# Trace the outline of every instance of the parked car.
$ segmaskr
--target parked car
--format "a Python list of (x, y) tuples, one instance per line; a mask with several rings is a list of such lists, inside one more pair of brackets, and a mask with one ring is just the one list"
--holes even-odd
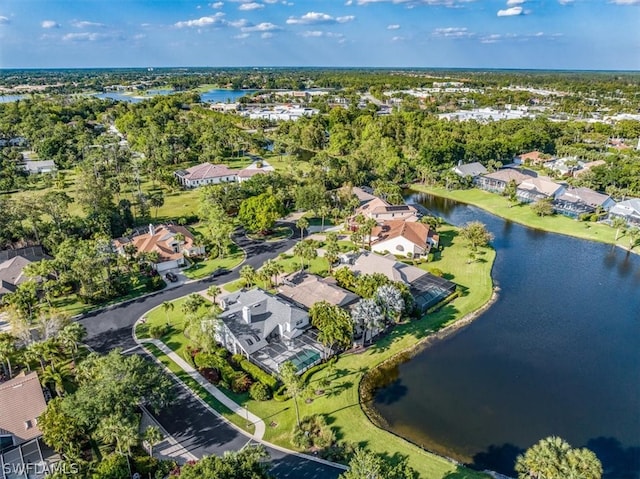
[(220, 267), (222, 268), (218, 268), (212, 272), (211, 277), (216, 277), (228, 274), (230, 271), (229, 269)]
[(167, 272), (165, 276), (166, 279), (172, 282), (176, 282), (178, 281), (178, 277), (175, 273), (171, 272)]

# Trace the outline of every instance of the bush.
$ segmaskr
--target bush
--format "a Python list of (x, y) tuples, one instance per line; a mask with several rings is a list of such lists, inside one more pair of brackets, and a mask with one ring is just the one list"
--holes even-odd
[(149, 329), (149, 333), (152, 338), (157, 339), (158, 339), (164, 336), (169, 332), (171, 328), (169, 324), (163, 324), (161, 325), (151, 325)]
[(183, 359), (191, 366), (195, 368), (196, 366), (193, 356), (188, 352), (190, 351), (184, 351), (183, 355)]
[(299, 448), (306, 449), (313, 447), (320, 449), (324, 449), (330, 447), (335, 441), (335, 434), (327, 425), (325, 416), (316, 414), (303, 418), (299, 426), (295, 426), (292, 437), (292, 444)]
[(163, 279), (158, 275), (154, 276), (152, 276), (148, 284), (148, 288), (153, 291), (157, 291), (164, 288), (165, 287), (165, 283)]
[(200, 369), (205, 368), (220, 368), (223, 361), (219, 356), (215, 354), (202, 352), (198, 352), (194, 358), (195, 365)]
[(441, 277), (444, 275), (443, 271), (438, 268), (430, 268), (429, 271), (432, 275), (439, 277)]
[(232, 384), (231, 382), (232, 387), (232, 391), (236, 393), (243, 393), (248, 391), (253, 383), (253, 382), (249, 375), (243, 372), (236, 372)]
[(200, 370), (200, 374), (208, 381), (213, 384), (217, 384), (219, 383), (221, 379), (221, 375), (219, 370), (215, 368), (201, 368)]
[(273, 399), (278, 402), (283, 402), (289, 399), (289, 396), (287, 395), (286, 388), (283, 384), (279, 389), (274, 392)]
[(277, 379), (249, 361), (249, 360), (243, 357), (241, 361), (238, 364), (241, 369), (252, 376), (256, 380), (273, 390), (277, 388), (278, 381)]
[(265, 401), (271, 399), (271, 392), (269, 387), (260, 382), (256, 382), (251, 385), (249, 390), (249, 394), (251, 398), (257, 401)]

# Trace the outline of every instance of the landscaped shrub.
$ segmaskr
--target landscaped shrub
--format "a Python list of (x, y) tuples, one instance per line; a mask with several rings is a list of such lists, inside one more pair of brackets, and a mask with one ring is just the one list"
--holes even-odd
[(333, 358), (327, 362), (321, 363), (314, 366), (310, 368), (302, 374), (301, 379), (304, 384), (308, 379), (310, 377), (317, 372), (322, 370), (328, 366), (331, 362), (332, 360), (335, 364), (335, 361), (338, 359), (335, 357)]
[(162, 324), (160, 325), (151, 325), (149, 329), (149, 333), (152, 338), (157, 339), (158, 339), (164, 336), (169, 332), (171, 328), (169, 324)]
[(253, 383), (249, 375), (243, 372), (236, 372), (233, 382), (231, 383), (233, 392), (240, 393), (247, 392), (250, 388)]
[(444, 275), (443, 271), (438, 268), (430, 268), (429, 271), (432, 275), (439, 277), (441, 277)]
[(208, 381), (213, 384), (217, 384), (219, 383), (221, 379), (221, 375), (219, 370), (214, 368), (201, 368), (199, 371), (202, 376)]
[(287, 400), (290, 398), (287, 394), (285, 385), (282, 385), (278, 390), (274, 392), (273, 399), (278, 402), (282, 402)]
[(157, 291), (165, 287), (165, 283), (163, 279), (159, 276), (152, 276), (149, 281), (148, 284), (148, 288), (153, 291)]
[(262, 369), (255, 365), (245, 358), (243, 357), (241, 361), (238, 364), (242, 369), (249, 374), (256, 380), (268, 387), (272, 390), (276, 390), (278, 382), (276, 378), (262, 370)]
[(196, 366), (193, 357), (189, 352), (190, 351), (184, 351), (183, 355), (183, 359), (191, 366), (195, 368)]
[(299, 426), (295, 426), (292, 437), (292, 444), (301, 449), (308, 449), (312, 447), (320, 449), (324, 449), (330, 447), (335, 441), (335, 433), (329, 428), (323, 415), (314, 414), (303, 418)]
[(324, 459), (330, 461), (344, 464), (348, 464), (356, 450), (356, 445), (347, 441), (341, 441), (319, 451), (319, 456)]
[(250, 397), (255, 400), (260, 401), (265, 401), (270, 399), (271, 393), (269, 387), (260, 382), (256, 382), (251, 385), (249, 391)]
[(199, 368), (214, 368), (218, 369), (224, 361), (219, 356), (215, 354), (202, 352), (198, 352), (194, 358), (195, 365)]

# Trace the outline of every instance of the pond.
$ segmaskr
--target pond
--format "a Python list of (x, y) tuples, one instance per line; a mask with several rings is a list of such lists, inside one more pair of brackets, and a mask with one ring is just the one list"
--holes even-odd
[(397, 369), (397, 375), (389, 385), (376, 393), (375, 406), (392, 431), (428, 449), (481, 469), (487, 468), (511, 475), (516, 456), (541, 438), (551, 435), (561, 436), (575, 447), (589, 447), (599, 456), (605, 468), (605, 478), (640, 478), (640, 258), (616, 247), (533, 230), (495, 217), (477, 208), (417, 193), (408, 200), (418, 202), (456, 226), (475, 219), (485, 223), (495, 237), (493, 244), (498, 253), (492, 276), (500, 289), (497, 302), (469, 326), (428, 348)]

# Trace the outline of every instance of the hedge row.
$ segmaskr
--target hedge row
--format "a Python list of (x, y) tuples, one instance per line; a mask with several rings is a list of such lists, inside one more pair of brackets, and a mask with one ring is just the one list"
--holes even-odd
[(256, 380), (268, 387), (273, 391), (275, 391), (277, 387), (278, 383), (277, 379), (249, 361), (248, 359), (244, 358), (237, 363), (242, 369)]

